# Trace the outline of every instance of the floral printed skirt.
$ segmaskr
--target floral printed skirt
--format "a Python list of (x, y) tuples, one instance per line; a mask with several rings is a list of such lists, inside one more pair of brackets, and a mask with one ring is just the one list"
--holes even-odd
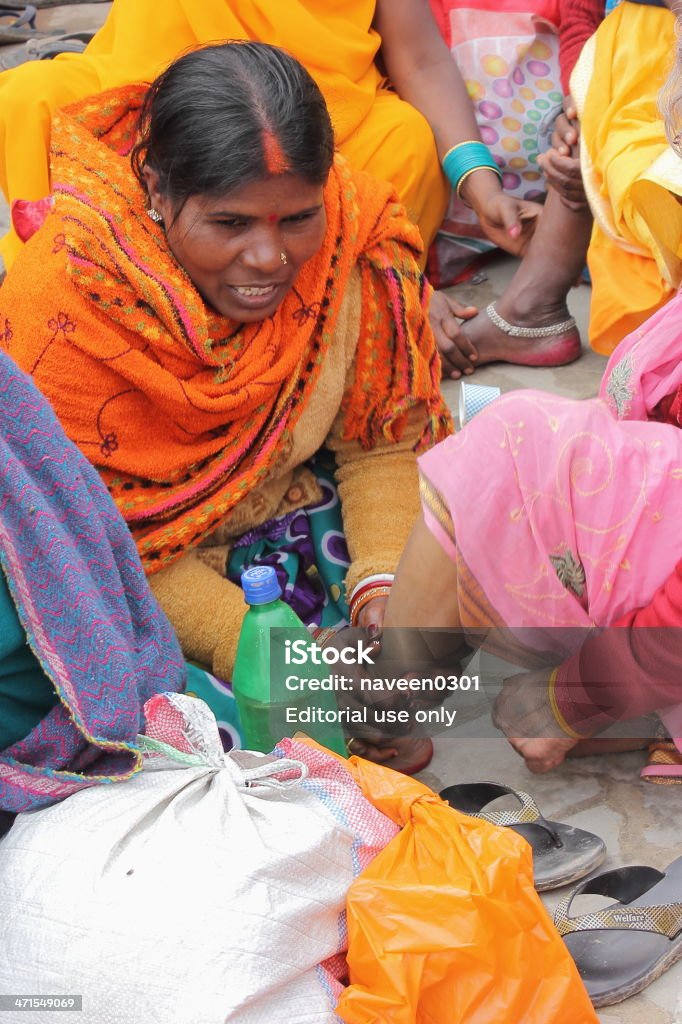
[[(334, 478), (335, 463), (332, 455), (323, 450), (309, 464), (322, 490), (322, 500), (315, 505), (275, 518), (248, 532), (232, 546), (227, 566), (227, 577), (239, 585), (241, 572), (250, 565), (267, 564), (275, 568), (285, 601), (292, 607), (307, 626), (340, 627), (348, 623), (348, 611), (343, 584), (350, 561), (342, 525), (340, 501)], [(188, 691), (205, 701), (215, 714), (225, 750), (242, 747), (242, 737), (237, 709), (230, 684), (195, 666), (189, 666)]]

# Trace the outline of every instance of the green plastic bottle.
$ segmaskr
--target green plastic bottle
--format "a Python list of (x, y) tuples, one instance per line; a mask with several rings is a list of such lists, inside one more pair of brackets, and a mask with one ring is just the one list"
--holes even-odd
[[(308, 644), (314, 643), (310, 633), (292, 609), (280, 599), (282, 593), (274, 568), (270, 566), (255, 566), (243, 571), (241, 578), (245, 599), (250, 606), (244, 619), (239, 637), (232, 682), (247, 748), (267, 753), (284, 737), (303, 732), (334, 752), (347, 756), (344, 733), (336, 715), (337, 706), (333, 690), (289, 690), (284, 681), (290, 674), (299, 672), (307, 678), (322, 677), (326, 666), (288, 666), (284, 656), (285, 642), (302, 639)], [(293, 709), (297, 720), (299, 711), (309, 709), (318, 720), (321, 716), (328, 720), (290, 724), (287, 720), (287, 709)], [(273, 628), (287, 632), (271, 634)]]

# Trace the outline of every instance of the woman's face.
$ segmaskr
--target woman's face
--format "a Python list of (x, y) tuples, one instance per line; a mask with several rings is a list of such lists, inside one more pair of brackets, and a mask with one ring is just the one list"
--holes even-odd
[(218, 198), (200, 195), (189, 198), (175, 220), (173, 204), (158, 192), (158, 176), (147, 167), (145, 175), (152, 206), (163, 216), (169, 248), (206, 302), (219, 314), (239, 322), (254, 322), (272, 315), (292, 287), (300, 269), (321, 247), (326, 231), (326, 217), (323, 202), (323, 186), (311, 184), (299, 175), (285, 173), (238, 187)]

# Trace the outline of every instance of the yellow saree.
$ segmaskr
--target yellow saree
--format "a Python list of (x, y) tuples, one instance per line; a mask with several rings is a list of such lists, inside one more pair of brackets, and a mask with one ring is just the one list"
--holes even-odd
[[(392, 183), (428, 245), (442, 219), (448, 195), (431, 130), (422, 115), (385, 88), (374, 62), (381, 40), (372, 27), (376, 0), (242, 0), (237, 4), (228, 0), (165, 0), (159, 5), (147, 0), (115, 0), (106, 21), (83, 54), (62, 54), (53, 61), (36, 61), (0, 74), (0, 187), (11, 202), (17, 199), (39, 199), (49, 193), (48, 149), (52, 112), (68, 103), (111, 88), (140, 81), (150, 81), (179, 53), (198, 44), (227, 39), (256, 39), (282, 47), (297, 57), (315, 78), (327, 101), (335, 128), (337, 146), (355, 168)], [(22, 244), (13, 231), (0, 242), (0, 252), (9, 266)]]
[(596, 220), (587, 259), (593, 284), (589, 335), (592, 348), (606, 356), (669, 299), (682, 282), (682, 207), (677, 199), (682, 196), (682, 162), (667, 144), (657, 98), (674, 58), (675, 18), (668, 9), (623, 3), (607, 17), (585, 48), (570, 80), (581, 123), (581, 160), (586, 192)]

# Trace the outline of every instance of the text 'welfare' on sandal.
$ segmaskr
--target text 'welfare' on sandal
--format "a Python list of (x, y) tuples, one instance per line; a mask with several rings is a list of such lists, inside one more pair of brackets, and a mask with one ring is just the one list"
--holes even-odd
[[(663, 872), (644, 866), (629, 866), (606, 872), (589, 879), (561, 901), (555, 913), (555, 924), (575, 962), (593, 1005), (597, 1008), (617, 1003), (641, 991), (682, 957), (682, 856)], [(588, 894), (603, 895), (619, 902), (601, 910), (575, 917), (568, 916), (574, 898)]]

